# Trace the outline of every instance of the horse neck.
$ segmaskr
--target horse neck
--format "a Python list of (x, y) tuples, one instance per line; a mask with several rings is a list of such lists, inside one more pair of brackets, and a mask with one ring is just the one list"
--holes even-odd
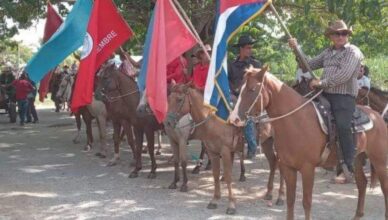
[(199, 122), (206, 119), (206, 117), (210, 114), (210, 110), (203, 104), (203, 96), (199, 94), (199, 92), (194, 89), (189, 89), (189, 93), (188, 97), (191, 104), (190, 109), (190, 113), (192, 117), (195, 122)]
[(375, 92), (369, 91), (368, 95), (369, 103), (372, 108), (373, 109), (381, 113), (384, 109), (388, 102), (388, 99), (384, 97), (378, 96), (380, 95), (373, 93)]
[(122, 99), (126, 102), (131, 104), (131, 106), (134, 105), (134, 110), (137, 107), (140, 101), (140, 98), (139, 93), (135, 93), (127, 95), (129, 93), (131, 93), (137, 91), (138, 91), (138, 87), (135, 81), (121, 73), (117, 72), (115, 74), (117, 78), (118, 82), (120, 86), (119, 91), (120, 95), (126, 95)]
[[(294, 90), (286, 85), (286, 84), (277, 79), (271, 75), (266, 76), (266, 82), (265, 86), (266, 86), (270, 93), (270, 100), (269, 104), (267, 108), (267, 112), (270, 117), (277, 117), (288, 113), (300, 106), (305, 102), (305, 99)], [(299, 112), (304, 110), (302, 108)]]

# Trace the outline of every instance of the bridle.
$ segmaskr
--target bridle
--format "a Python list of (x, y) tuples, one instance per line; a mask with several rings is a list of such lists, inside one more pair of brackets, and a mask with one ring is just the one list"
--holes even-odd
[(193, 121), (192, 121), (189, 123), (178, 127), (176, 126), (179, 120), (184, 116), (182, 112), (181, 114), (181, 112), (187, 97), (188, 101), (190, 110), (192, 109), (192, 103), (189, 97), (188, 98), (189, 92), (190, 91), (186, 90), (182, 99), (179, 101), (177, 110), (173, 112), (168, 113), (167, 120), (173, 122), (173, 128), (177, 128), (180, 129), (186, 127), (191, 127), (190, 134), (193, 134), (196, 128), (206, 123), (210, 119), (212, 115), (211, 113), (203, 120), (197, 123)]
[(255, 91), (258, 85), (259, 86), (260, 85), (259, 91), (253, 102), (250, 106), (245, 114), (248, 120), (252, 120), (256, 123), (269, 123), (289, 116), (300, 110), (315, 99), (316, 98), (324, 91), (321, 89), (314, 95), (305, 102), (298, 107), (287, 113), (279, 116), (275, 117), (272, 118), (267, 115), (262, 114), (263, 110), (260, 112), (259, 116), (250, 115), (251, 112), (254, 107), (260, 98), (260, 102), (263, 109), (263, 98), (262, 92), (264, 87), (264, 83), (266, 78), (265, 72), (263, 78), (261, 82), (256, 84), (256, 86), (254, 90)]
[[(116, 78), (117, 77), (110, 77), (106, 80), (102, 82), (103, 85), (101, 90), (101, 94), (109, 103), (115, 102), (123, 98), (140, 92), (138, 91), (140, 90), (136, 89), (132, 91), (131, 90), (128, 92), (124, 94), (121, 94), (121, 91), (120, 84)], [(115, 82), (115, 87), (112, 89), (107, 89), (107, 88), (111, 83), (113, 79)], [(114, 96), (108, 95), (108, 93), (113, 93), (111, 92), (116, 92), (120, 95)]]

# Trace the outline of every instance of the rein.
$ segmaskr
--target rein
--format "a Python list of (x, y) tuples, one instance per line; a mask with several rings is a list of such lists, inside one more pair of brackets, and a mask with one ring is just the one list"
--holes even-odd
[[(249, 114), (252, 110), (254, 106), (257, 102), (260, 96), (261, 107), (262, 105), (263, 107), (263, 100), (262, 93), (264, 85), (264, 82), (266, 78), (266, 75), (264, 75), (259, 92), (254, 101), (251, 105), (247, 112), (245, 113), (248, 119), (252, 120), (256, 123), (269, 123), (278, 120), (282, 119), (291, 115), (300, 110), (308, 104), (310, 103), (322, 93), (323, 91), (322, 89), (320, 90), (313, 96), (301, 105), (293, 110), (285, 114), (275, 117), (272, 118), (267, 115), (267, 117), (263, 117), (266, 115), (254, 116), (250, 116)], [(312, 91), (305, 96), (307, 96), (313, 93), (315, 91)]]
[(128, 92), (124, 94), (121, 94), (119, 83), (118, 84), (116, 79), (116, 87), (114, 89), (107, 91), (109, 92), (116, 91), (120, 94), (117, 96), (111, 96), (105, 93), (105, 87), (110, 84), (111, 80), (107, 81), (109, 82), (104, 83), (104, 85), (101, 91), (102, 96), (105, 97), (108, 102), (111, 103), (115, 102), (123, 98), (139, 92), (139, 90), (137, 89)]

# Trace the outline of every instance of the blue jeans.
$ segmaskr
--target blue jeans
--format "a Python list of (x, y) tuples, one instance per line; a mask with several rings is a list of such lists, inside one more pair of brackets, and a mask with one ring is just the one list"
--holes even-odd
[(255, 154), (257, 149), (256, 132), (255, 124), (252, 120), (248, 120), (246, 125), (244, 128), (244, 132), (245, 138), (248, 144), (248, 153)]
[(20, 119), (20, 123), (24, 123), (25, 121), (26, 116), (27, 112), (28, 105), (28, 101), (26, 99), (24, 100), (19, 100), (17, 101), (18, 105), (18, 110)]

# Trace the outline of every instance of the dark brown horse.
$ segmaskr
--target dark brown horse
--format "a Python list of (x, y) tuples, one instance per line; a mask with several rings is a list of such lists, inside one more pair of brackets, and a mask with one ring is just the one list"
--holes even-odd
[[(320, 127), (316, 112), (312, 104), (292, 89), (272, 75), (267, 72), (267, 68), (259, 69), (252, 68), (246, 73), (247, 81), (243, 87), (234, 111), (236, 112), (231, 120), (239, 125), (243, 125), (248, 116), (254, 116), (266, 110), (272, 122), (276, 136), (275, 141), (275, 147), (280, 160), (280, 167), (285, 178), (287, 189), (287, 219), (294, 219), (294, 210), (297, 176), (297, 171), (301, 172), (303, 185), (303, 204), (306, 219), (311, 219), (312, 189), (313, 191), (315, 167), (319, 166), (334, 167), (337, 163), (335, 151), (332, 152), (325, 164), (321, 164), (321, 154), (325, 147), (327, 138)], [(363, 164), (366, 157), (369, 157), (371, 164), (376, 168), (372, 170), (372, 176), (378, 176), (384, 196), (384, 200), (386, 209), (385, 215), (388, 220), (388, 187), (386, 167), (388, 149), (387, 144), (388, 143), (387, 128), (382, 117), (376, 112), (366, 107), (358, 106), (369, 115), (375, 126), (370, 131), (358, 133), (357, 138), (357, 154), (355, 160), (355, 177), (358, 190), (358, 203), (356, 213), (354, 219), (360, 219), (364, 214), (364, 207), (367, 182), (363, 169)]]
[(129, 177), (132, 178), (138, 177), (138, 173), (142, 168), (141, 155), (142, 151), (143, 137), (145, 133), (147, 140), (147, 145), (152, 165), (151, 166), (151, 171), (147, 178), (156, 178), (156, 167), (157, 167), (154, 154), (154, 132), (162, 128), (162, 125), (158, 123), (153, 115), (138, 117), (136, 110), (140, 100), (140, 94), (136, 83), (133, 78), (127, 76), (118, 71), (113, 64), (104, 66), (100, 73), (100, 79), (98, 87), (102, 93), (107, 106), (108, 113), (112, 119), (114, 130), (114, 147), (115, 155), (119, 155), (120, 135), (120, 129), (123, 124), (128, 137), (130, 137), (130, 124), (134, 127), (135, 140), (136, 146), (131, 145), (132, 150), (135, 161), (135, 169), (130, 173)]
[(359, 90), (359, 92), (358, 96), (356, 100), (357, 104), (370, 106), (372, 109), (378, 112), (384, 117), (383, 112), (384, 112), (385, 116), (387, 111), (386, 109), (388, 102), (388, 93), (372, 86), (370, 89), (368, 89), (364, 87)]

